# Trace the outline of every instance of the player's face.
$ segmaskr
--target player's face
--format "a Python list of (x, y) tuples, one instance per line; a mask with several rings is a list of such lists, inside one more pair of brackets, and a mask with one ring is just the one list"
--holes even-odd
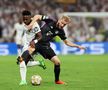
[(29, 15), (25, 15), (27, 16), (23, 16), (23, 21), (27, 26), (31, 21), (31, 16)]
[(57, 23), (57, 24), (60, 29), (64, 28), (64, 26), (65, 26), (69, 23), (67, 22), (63, 19), (59, 19)]

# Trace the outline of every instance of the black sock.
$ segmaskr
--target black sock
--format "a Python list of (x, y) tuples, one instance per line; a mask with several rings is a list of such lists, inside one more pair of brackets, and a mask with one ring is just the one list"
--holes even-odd
[(58, 81), (59, 80), (60, 70), (60, 65), (55, 65), (54, 68), (55, 77), (55, 81)]
[(28, 50), (24, 51), (21, 57), (22, 57), (25, 62), (26, 66), (28, 62), (31, 58), (31, 55), (30, 55)]

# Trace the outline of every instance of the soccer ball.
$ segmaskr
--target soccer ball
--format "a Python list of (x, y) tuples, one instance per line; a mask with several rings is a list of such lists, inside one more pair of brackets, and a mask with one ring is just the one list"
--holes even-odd
[(37, 75), (33, 75), (31, 78), (31, 81), (32, 85), (36, 85), (34, 86), (40, 85), (42, 80), (41, 76)]

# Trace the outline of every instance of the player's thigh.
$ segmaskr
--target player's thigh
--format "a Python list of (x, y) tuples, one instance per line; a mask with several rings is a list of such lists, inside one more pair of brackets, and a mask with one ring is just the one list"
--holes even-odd
[(46, 59), (52, 60), (50, 59), (55, 56), (56, 56), (56, 55), (52, 48), (50, 47), (46, 47), (42, 46), (41, 48), (40, 46), (39, 53)]
[(35, 48), (34, 48), (30, 46), (29, 45), (28, 50), (31, 55), (35, 50)]
[(24, 45), (22, 51), (22, 53), (28, 49), (28, 45)]
[(51, 60), (55, 65), (59, 65), (60, 63), (60, 58), (59, 60), (58, 56), (53, 56), (51, 59)]

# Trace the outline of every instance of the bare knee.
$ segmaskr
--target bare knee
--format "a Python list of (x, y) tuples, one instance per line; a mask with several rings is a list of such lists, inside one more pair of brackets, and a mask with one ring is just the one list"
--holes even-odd
[(32, 54), (35, 50), (35, 48), (32, 48), (30, 45), (28, 48), (29, 54)]
[(56, 65), (60, 65), (61, 62), (60, 61), (58, 57), (56, 56), (55, 56), (51, 58), (51, 61)]

